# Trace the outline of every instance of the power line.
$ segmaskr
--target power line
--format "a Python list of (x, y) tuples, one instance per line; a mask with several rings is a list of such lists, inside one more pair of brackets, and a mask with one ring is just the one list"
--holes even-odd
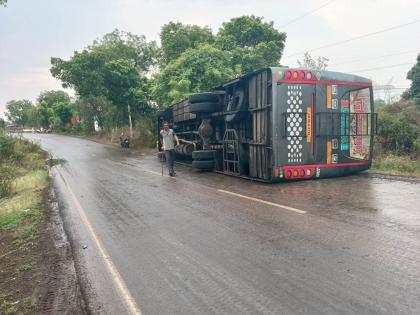
[(327, 2), (320, 6), (307, 12), (302, 15), (295, 18), (282, 25), (279, 26), (279, 28), (284, 28), (284, 27), (289, 25), (309, 15), (310, 15), (315, 12), (326, 6), (327, 6), (332, 3), (338, 0), (332, 0), (328, 2)]
[(332, 47), (363, 38), (371, 36), (390, 31), (420, 22), (420, 18), (416, 20), (411, 22), (398, 25), (388, 28), (384, 29), (374, 32), (360, 35), (349, 39), (336, 42), (311, 49), (288, 55), (287, 55), (283, 58), (286, 58), (296, 56), (306, 52), (319, 50), (322, 49)]
[(402, 55), (414, 52), (420, 52), (420, 49), (416, 49), (416, 50), (405, 51), (403, 52), (390, 54), (372, 57), (364, 58), (360, 59), (352, 60), (345, 61), (331, 64), (328, 66), (335, 66), (345, 64), (354, 63), (362, 61), (365, 61), (379, 59), (394, 56)]
[(378, 91), (385, 90), (405, 90), (411, 88), (409, 87), (388, 87), (390, 88), (386, 87), (375, 87), (374, 85), (373, 89), (376, 90), (380, 90)]
[(379, 67), (374, 68), (364, 69), (354, 71), (350, 71), (354, 73), (365, 72), (375, 70), (390, 68), (393, 68), (403, 66), (409, 65), (413, 65), (416, 63), (410, 62), (412, 63), (407, 63), (391, 65)]

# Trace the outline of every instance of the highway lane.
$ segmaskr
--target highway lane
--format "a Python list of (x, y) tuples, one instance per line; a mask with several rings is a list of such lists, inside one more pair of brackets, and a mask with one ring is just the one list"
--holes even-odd
[(192, 314), (412, 314), (420, 312), (420, 187), (418, 182), (392, 180), (366, 174), (334, 179), (304, 181), (284, 184), (266, 185), (213, 173), (198, 173), (184, 166), (177, 166), (177, 178), (161, 177), (160, 164), (153, 155), (135, 156), (118, 148), (76, 138), (53, 135), (26, 135), (37, 141), (57, 158), (66, 159), (65, 163), (53, 170), (54, 182), (59, 197), (66, 228), (71, 238), (83, 289), (93, 313)]

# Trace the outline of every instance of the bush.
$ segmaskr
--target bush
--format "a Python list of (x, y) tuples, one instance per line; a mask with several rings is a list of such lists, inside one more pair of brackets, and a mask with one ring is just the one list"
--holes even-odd
[(11, 193), (13, 188), (13, 182), (15, 178), (16, 170), (15, 168), (9, 165), (4, 165), (0, 166), (0, 198), (8, 197)]
[(378, 140), (384, 153), (388, 152), (398, 154), (410, 154), (419, 155), (420, 141), (420, 112), (412, 102), (406, 102), (402, 101), (389, 105), (385, 105), (378, 110)]
[(25, 154), (24, 152), (19, 150), (15, 150), (11, 156), (10, 158), (16, 163), (20, 164), (23, 160), (25, 158)]
[(9, 136), (4, 133), (0, 132), (0, 161), (2, 161), (6, 160), (12, 156), (14, 152), (14, 150), (15, 142), (13, 138)]
[(144, 119), (137, 120), (133, 131), (134, 135), (134, 138), (137, 139), (138, 143), (144, 146), (149, 147), (154, 147), (156, 143), (156, 133), (155, 129), (156, 129), (155, 123), (152, 119), (142, 118)]

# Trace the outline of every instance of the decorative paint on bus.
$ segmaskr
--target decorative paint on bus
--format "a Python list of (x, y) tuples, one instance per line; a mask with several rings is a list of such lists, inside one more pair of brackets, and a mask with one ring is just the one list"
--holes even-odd
[(368, 160), (370, 152), (370, 137), (365, 135), (368, 135), (369, 121), (365, 114), (370, 112), (370, 96), (369, 89), (363, 89), (350, 93), (350, 113), (355, 114), (350, 116), (350, 156), (353, 158)]
[(349, 101), (347, 100), (342, 100), (341, 103), (341, 114), (342, 112), (341, 119), (341, 150), (344, 151), (348, 151), (349, 149), (349, 131), (348, 133), (349, 125)]
[(303, 102), (301, 98), (302, 96), (302, 87), (299, 85), (288, 85), (287, 88), (287, 110), (286, 108), (287, 116), (286, 120), (287, 126), (287, 130), (289, 134), (287, 138), (288, 160), (289, 163), (302, 163), (302, 154), (303, 126), (302, 128), (303, 120)]

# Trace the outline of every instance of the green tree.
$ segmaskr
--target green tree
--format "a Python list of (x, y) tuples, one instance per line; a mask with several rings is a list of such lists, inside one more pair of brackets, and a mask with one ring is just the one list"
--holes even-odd
[(188, 49), (177, 59), (171, 62), (165, 67), (161, 71), (154, 79), (153, 90), (153, 94), (159, 105), (169, 105), (174, 102), (178, 101), (190, 93), (208, 90), (214, 86), (224, 81), (235, 77), (240, 73), (231, 67), (231, 53), (223, 51), (208, 44), (204, 44), (194, 49)]
[(4, 119), (0, 117), (0, 129), (4, 129), (6, 127), (6, 123)]
[(192, 48), (196, 48), (200, 45), (206, 43), (210, 44), (214, 42), (214, 37), (210, 28), (206, 27), (202, 27), (195, 25), (185, 25), (179, 22), (171, 22), (164, 25), (161, 31), (160, 36), (162, 52), (162, 64), (164, 65), (178, 58), (185, 50)]
[(33, 119), (36, 124), (37, 125), (41, 127), (47, 128), (52, 124), (54, 117), (54, 113), (53, 109), (49, 104), (45, 102), (42, 102), (37, 104), (36, 108), (36, 112), (33, 114), (35, 118)]
[(97, 120), (101, 126), (109, 126), (111, 127), (115, 125), (109, 124), (104, 120), (108, 118), (106, 114), (109, 108), (109, 107), (113, 106), (105, 96), (90, 96), (92, 97), (79, 98), (74, 102), (73, 106), (73, 111), (78, 118), (83, 130), (89, 132), (94, 131), (94, 121)]
[(54, 116), (58, 118), (60, 125), (63, 126), (69, 122), (73, 114), (72, 107), (70, 103), (66, 102), (60, 102), (55, 104), (53, 108), (54, 114)]
[(111, 33), (106, 34), (102, 39), (97, 40), (87, 49), (81, 52), (75, 52), (73, 56), (67, 61), (57, 58), (51, 58), (51, 62), (52, 66), (50, 70), (53, 76), (62, 81), (64, 87), (68, 87), (72, 88), (82, 97), (88, 98), (102, 96), (106, 94), (106, 90), (104, 84), (104, 73), (106, 64), (109, 62), (122, 59), (131, 63), (139, 73), (144, 73), (150, 70), (157, 62), (158, 49), (155, 42), (147, 43), (144, 36), (137, 36), (129, 33), (116, 30)]
[(326, 70), (328, 66), (329, 59), (325, 57), (319, 56), (315, 59), (308, 53), (310, 52), (305, 52), (301, 61), (298, 60), (297, 62), (299, 66), (299, 67), (307, 69), (320, 70)]
[(135, 67), (138, 72), (143, 74), (149, 71), (158, 64), (158, 59), (160, 51), (155, 41), (147, 42), (144, 35), (139, 36), (131, 33), (122, 31), (116, 29), (112, 32), (104, 35), (103, 38), (95, 40), (92, 45), (88, 47), (89, 51), (97, 53), (102, 55), (106, 61), (123, 59), (129, 61)]
[(79, 96), (88, 98), (98, 96), (104, 95), (105, 91), (103, 85), (103, 70), (106, 60), (105, 56), (100, 53), (84, 50), (81, 53), (77, 52), (67, 61), (57, 58), (52, 57), (51, 62), (52, 66), (50, 70), (53, 76), (61, 81), (64, 88), (73, 88)]
[(420, 53), (417, 57), (417, 61), (416, 63), (410, 70), (407, 74), (407, 79), (412, 81), (409, 89), (403, 93), (403, 98), (408, 99), (414, 99), (417, 104), (420, 105)]
[(242, 73), (250, 72), (259, 68), (279, 65), (280, 60), (282, 55), (286, 38), (286, 34), (275, 29), (273, 22), (265, 23), (262, 17), (252, 16), (243, 16), (232, 19), (228, 22), (223, 23), (216, 37), (216, 46), (223, 50), (232, 52), (232, 68), (240, 67)]
[[(53, 76), (61, 80), (64, 87), (72, 87), (82, 99), (76, 107), (85, 125), (97, 119), (102, 126), (108, 126), (116, 121), (120, 124), (127, 121), (128, 115), (127, 108), (129, 104), (133, 109), (134, 113), (142, 113), (148, 102), (143, 100), (149, 98), (146, 74), (157, 64), (158, 50), (156, 43), (152, 42), (148, 43), (143, 36), (139, 36), (116, 30), (113, 32), (105, 35), (102, 39), (94, 41), (94, 43), (81, 53), (76, 52), (68, 61), (57, 58), (51, 59), (52, 66), (50, 70)], [(106, 111), (112, 111), (119, 118), (115, 121)], [(87, 106), (82, 111), (81, 106)]]
[(148, 92), (147, 79), (140, 77), (136, 69), (128, 60), (118, 60), (112, 61), (106, 64), (105, 71), (104, 80), (108, 98), (114, 105), (118, 107), (120, 112), (124, 112), (127, 108), (127, 116), (130, 127), (132, 123), (131, 114), (133, 110), (139, 114), (144, 114), (148, 108)]
[[(109, 61), (105, 66), (104, 77), (105, 89), (106, 87), (108, 98), (116, 105), (126, 105), (130, 103), (132, 106), (135, 101), (134, 92), (137, 88), (142, 87), (142, 79), (139, 75), (135, 67), (128, 61), (123, 59)], [(145, 90), (144, 100), (147, 104), (147, 93)]]
[[(33, 126), (49, 127), (49, 126), (53, 125), (55, 126), (62, 125), (60, 117), (63, 115), (63, 108), (64, 104), (70, 104), (70, 98), (68, 94), (63, 91), (58, 91), (53, 90), (41, 92), (37, 99), (36, 107), (31, 108), (28, 112), (28, 125)], [(66, 122), (71, 118), (69, 117)]]
[(38, 113), (37, 106), (35, 106), (29, 110), (28, 113), (28, 118), (27, 125), (31, 127), (38, 127), (40, 126), (39, 122), (39, 118)]
[(34, 106), (32, 102), (28, 100), (13, 100), (6, 103), (6, 116), (9, 121), (13, 124), (24, 127), (27, 123), (29, 119), (29, 112)]
[(37, 99), (37, 103), (41, 103), (44, 102), (46, 103), (48, 107), (55, 107), (53, 106), (59, 103), (68, 103), (70, 102), (70, 98), (68, 94), (66, 92), (58, 90), (59, 91), (52, 90), (51, 91), (47, 91), (41, 92)]
[(283, 51), (286, 34), (275, 29), (272, 22), (268, 23), (264, 22), (262, 18), (253, 16), (241, 16), (223, 24), (217, 35), (213, 36), (210, 29), (190, 26), (172, 22), (163, 27), (161, 34), (162, 49), (165, 63), (161, 66), (160, 73), (153, 78), (153, 94), (159, 105), (168, 105), (183, 98), (190, 93), (204, 91), (224, 81), (259, 68), (278, 65)]

